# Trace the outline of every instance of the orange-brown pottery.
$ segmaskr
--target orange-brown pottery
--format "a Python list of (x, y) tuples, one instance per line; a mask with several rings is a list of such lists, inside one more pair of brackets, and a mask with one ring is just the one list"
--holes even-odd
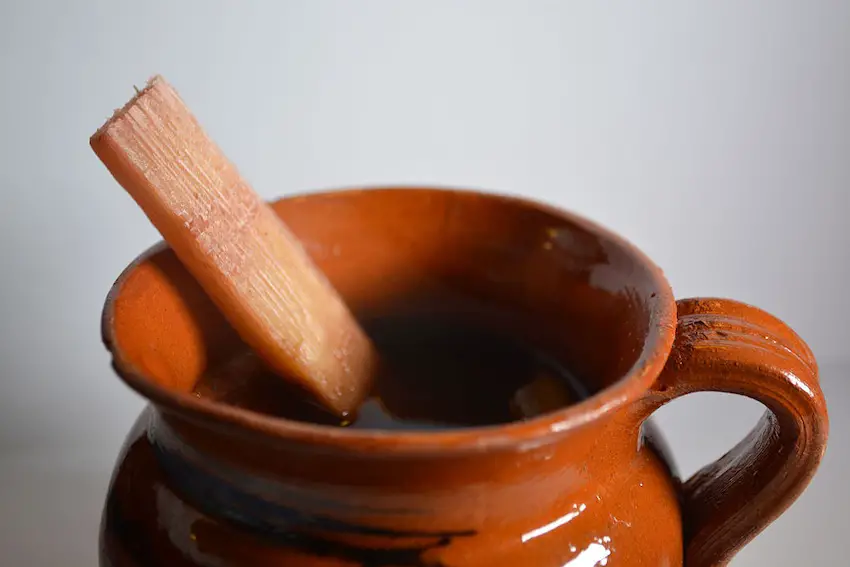
[[(434, 311), (478, 319), (532, 343), (572, 372), (590, 393), (586, 399), (540, 416), (504, 424), (431, 431), (354, 430), (275, 417), (195, 396), (196, 382), (246, 348), (170, 250), (161, 245), (146, 252), (124, 272), (111, 291), (104, 310), (103, 333), (119, 376), (151, 402), (126, 440), (111, 483), (102, 520), (100, 554), (102, 567), (196, 566), (409, 567), (716, 567), (724, 564), (793, 502), (808, 484), (825, 450), (828, 422), (815, 361), (807, 345), (781, 321), (754, 307), (723, 299), (675, 299), (660, 270), (638, 250), (607, 230), (569, 213), (521, 199), (463, 191), (407, 188), (329, 192), (280, 200), (273, 205), (359, 318)], [(745, 394), (763, 403), (768, 411), (753, 432), (725, 456), (681, 482), (647, 418), (664, 403), (697, 390)]]

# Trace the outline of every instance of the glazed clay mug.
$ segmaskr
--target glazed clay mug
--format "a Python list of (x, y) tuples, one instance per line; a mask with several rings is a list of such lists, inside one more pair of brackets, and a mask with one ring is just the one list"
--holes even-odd
[[(753, 307), (724, 299), (675, 300), (663, 274), (639, 251), (610, 232), (571, 214), (520, 199), (461, 191), (410, 188), (331, 192), (281, 200), (273, 205), (356, 313), (369, 316), (439, 311), (476, 318), (528, 340), (570, 369), (591, 392), (583, 401), (538, 417), (506, 424), (429, 432), (351, 430), (272, 417), (191, 395), (198, 377), (245, 348), (171, 251), (161, 245), (145, 253), (123, 273), (111, 292), (104, 311), (103, 333), (119, 376), (151, 402), (128, 437), (111, 483), (101, 526), (101, 566), (147, 566), (460, 567), (721, 566), (792, 503), (808, 484), (824, 452), (829, 425), (814, 358), (805, 343), (781, 321)], [(665, 402), (698, 390), (742, 394), (764, 403), (768, 411), (753, 432), (722, 458), (680, 483), (647, 418)]]

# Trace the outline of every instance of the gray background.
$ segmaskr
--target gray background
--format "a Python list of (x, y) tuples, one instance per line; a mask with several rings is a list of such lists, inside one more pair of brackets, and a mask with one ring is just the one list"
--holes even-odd
[[(88, 149), (88, 136), (152, 74), (161, 73), (175, 85), (212, 135), (265, 197), (336, 186), (399, 183), (458, 185), (521, 194), (561, 205), (604, 223), (639, 245), (664, 268), (678, 296), (721, 295), (752, 302), (787, 320), (814, 347), (832, 413), (833, 442), (822, 470), (805, 497), (736, 559), (734, 566), (839, 564), (848, 494), (840, 474), (850, 460), (844, 441), (850, 396), (846, 381), (850, 270), (847, 215), (850, 203), (850, 2), (745, 1), (670, 2), (272, 2), (174, 1), (5, 2), (0, 7), (0, 468), (0, 554), (20, 565), (95, 565), (95, 526), (115, 452), (143, 402), (114, 378), (99, 339), (99, 315), (104, 296), (120, 269), (159, 235)], [(762, 408), (749, 400), (703, 393), (672, 404), (658, 416), (686, 474), (724, 452), (754, 423)]]

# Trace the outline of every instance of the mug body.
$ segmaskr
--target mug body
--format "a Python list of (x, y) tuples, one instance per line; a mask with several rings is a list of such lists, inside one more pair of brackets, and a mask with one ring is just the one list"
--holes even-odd
[(676, 321), (674, 297), (659, 270), (630, 244), (590, 222), (561, 211), (520, 199), (465, 191), (385, 188), (321, 193), (279, 200), (274, 207), (358, 317), (364, 320), (435, 315), (468, 318), (531, 343), (575, 376), (585, 390), (583, 400), (548, 413), (508, 424), (456, 428), (436, 432), (351, 430), (273, 417), (194, 396), (197, 380), (247, 349), (169, 249), (161, 245), (145, 253), (122, 274), (108, 298), (103, 321), (104, 337), (120, 377), (151, 402), (131, 432), (119, 459), (105, 505), (101, 535), (101, 565), (118, 567), (147, 565), (204, 566), (297, 565), (307, 567), (576, 567), (632, 565), (683, 565), (683, 548), (680, 485), (640, 403), (664, 366), (672, 345)]

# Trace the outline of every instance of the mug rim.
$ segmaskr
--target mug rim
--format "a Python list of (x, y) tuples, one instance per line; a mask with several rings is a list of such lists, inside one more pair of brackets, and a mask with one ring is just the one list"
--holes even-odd
[(642, 265), (648, 273), (656, 297), (650, 308), (650, 324), (644, 336), (640, 355), (630, 369), (614, 382), (577, 403), (531, 418), (506, 423), (431, 431), (352, 429), (299, 421), (260, 413), (174, 391), (159, 385), (128, 361), (117, 343), (114, 326), (114, 305), (123, 285), (135, 269), (154, 256), (169, 248), (166, 242), (160, 241), (137, 256), (118, 276), (107, 295), (101, 317), (102, 340), (112, 356), (112, 366), (117, 375), (130, 387), (159, 409), (208, 427), (231, 427), (265, 435), (278, 442), (288, 441), (369, 453), (439, 452), (448, 450), (525, 449), (545, 444), (552, 438), (600, 418), (626, 405), (637, 402), (647, 391), (660, 373), (672, 348), (676, 324), (676, 305), (671, 287), (661, 269), (638, 248), (623, 237), (597, 223), (570, 211), (529, 198), (503, 193), (453, 187), (392, 185), (383, 186), (343, 187), (294, 194), (272, 200), (270, 204), (292, 199), (305, 199), (365, 192), (448, 192), (478, 196), (520, 206), (533, 208), (582, 228), (598, 239), (605, 239), (619, 247), (633, 261)]

